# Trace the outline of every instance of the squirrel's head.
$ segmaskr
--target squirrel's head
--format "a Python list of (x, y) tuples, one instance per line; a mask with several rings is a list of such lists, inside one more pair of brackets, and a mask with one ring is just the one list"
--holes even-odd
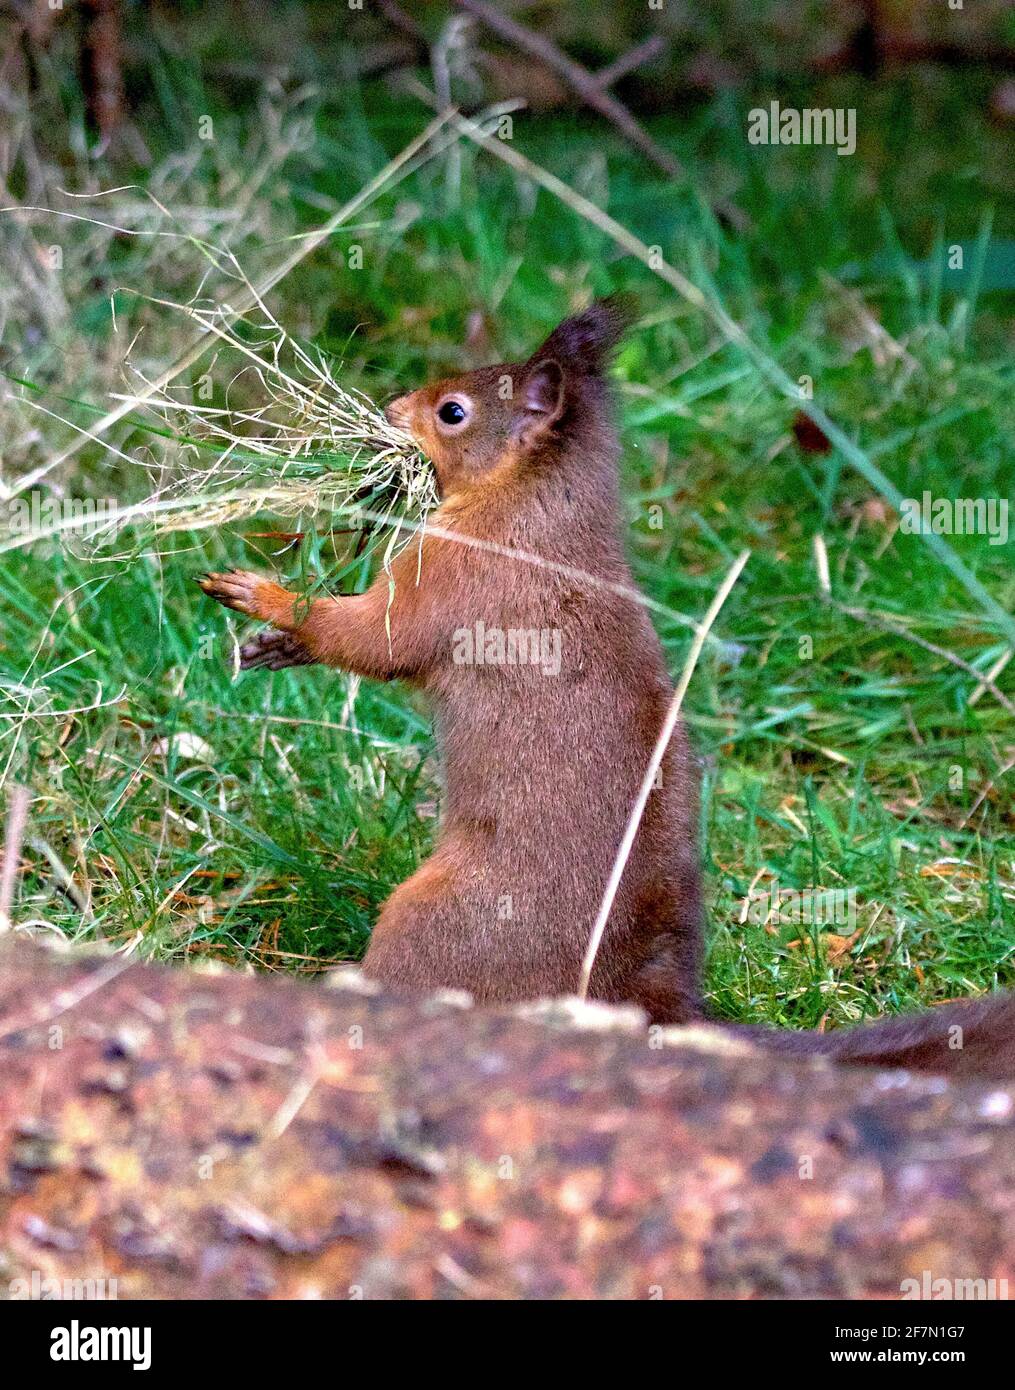
[(613, 296), (562, 322), (525, 363), (490, 366), (439, 382), (395, 399), (386, 409), (388, 420), (407, 431), (434, 465), (444, 498), (482, 481), (494, 468), (552, 454), (558, 446), (573, 437), (576, 428), (593, 414), (600, 415), (604, 395), (603, 382), (611, 354), (632, 318), (626, 301)]

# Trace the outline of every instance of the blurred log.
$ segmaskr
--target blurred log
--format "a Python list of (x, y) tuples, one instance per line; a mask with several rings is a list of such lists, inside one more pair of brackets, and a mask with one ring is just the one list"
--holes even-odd
[(1015, 1170), (1015, 1093), (1010, 1085), (949, 1084), (932, 1077), (774, 1061), (712, 1030), (669, 1030), (650, 1043), (638, 1014), (601, 1007), (506, 1012), (471, 1009), (438, 998), (408, 1002), (373, 993), (356, 974), (331, 988), (232, 973), (208, 975), (52, 952), (9, 936), (0, 948), (0, 1265), (6, 1279), (115, 1279), (123, 1297), (589, 1297), (898, 1296), (905, 1278), (1015, 1278), (1015, 1227), (1009, 1218)]

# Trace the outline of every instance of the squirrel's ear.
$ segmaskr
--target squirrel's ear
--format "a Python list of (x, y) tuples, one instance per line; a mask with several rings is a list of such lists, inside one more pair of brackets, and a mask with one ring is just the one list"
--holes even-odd
[(564, 374), (560, 365), (554, 358), (542, 358), (526, 370), (522, 385), (522, 413), (519, 434), (519, 441), (523, 448), (530, 448), (548, 432), (562, 415), (564, 407)]
[(635, 317), (633, 299), (624, 295), (615, 295), (596, 301), (581, 313), (562, 322), (553, 332), (531, 360), (535, 362), (544, 357), (554, 358), (567, 363), (569, 370), (590, 375), (599, 375), (606, 369), (610, 355)]

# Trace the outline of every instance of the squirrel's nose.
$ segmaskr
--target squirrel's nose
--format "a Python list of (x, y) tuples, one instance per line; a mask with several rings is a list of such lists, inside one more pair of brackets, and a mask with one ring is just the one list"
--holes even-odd
[(384, 414), (387, 421), (398, 428), (407, 429), (409, 425), (409, 416), (407, 406), (407, 397), (402, 396), (395, 399), (384, 408)]

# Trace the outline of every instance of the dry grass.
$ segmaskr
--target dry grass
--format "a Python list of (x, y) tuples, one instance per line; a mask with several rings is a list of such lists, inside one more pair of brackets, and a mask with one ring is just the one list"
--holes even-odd
[[(296, 343), (258, 296), (259, 324), (246, 318), (230, 324), (221, 309), (170, 304), (219, 339), (230, 356), (241, 363), (231, 378), (223, 406), (203, 404), (167, 388), (160, 389), (136, 371), (145, 390), (131, 402), (157, 413), (177, 442), (165, 481), (134, 516), (154, 518), (158, 531), (205, 529), (265, 511), (284, 517), (367, 511), (384, 525), (396, 515), (418, 525), (438, 503), (434, 474), (408, 434), (394, 426), (362, 391), (342, 386), (328, 360)], [(411, 536), (412, 526), (395, 530)]]

